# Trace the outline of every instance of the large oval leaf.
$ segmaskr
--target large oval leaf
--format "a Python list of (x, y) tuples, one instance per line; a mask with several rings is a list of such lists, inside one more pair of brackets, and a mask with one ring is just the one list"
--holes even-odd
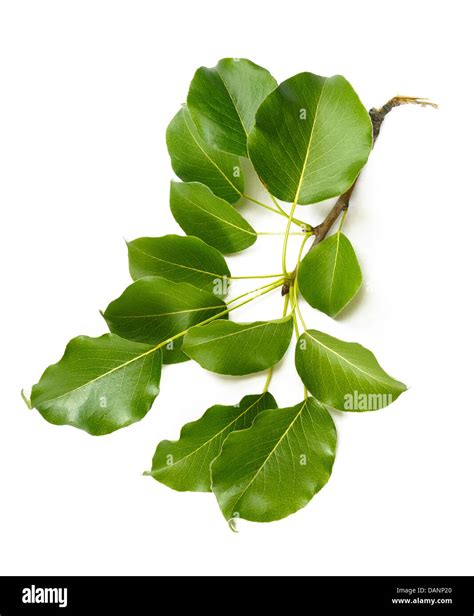
[(200, 182), (206, 185), (217, 195), (230, 203), (235, 203), (242, 195), (244, 191), (244, 178), (238, 157), (216, 150), (203, 141), (199, 135), (185, 105), (176, 115), (168, 126), (166, 139), (173, 169), (178, 177), (187, 182)]
[(277, 408), (277, 403), (269, 392), (260, 394), (245, 396), (238, 404), (230, 406), (216, 405), (208, 409), (201, 418), (196, 421), (187, 424), (181, 429), (180, 439), (176, 441), (162, 441), (157, 447), (152, 464), (152, 468), (149, 474), (157, 480), (176, 490), (183, 491), (196, 491), (205, 492), (211, 491), (211, 476), (210, 467), (211, 463), (220, 453), (222, 444), (231, 431), (248, 428), (261, 410)]
[[(161, 277), (144, 277), (128, 286), (120, 297), (111, 302), (103, 314), (111, 332), (129, 340), (151, 344), (161, 343), (208, 318), (218, 314), (226, 309), (226, 304), (214, 295), (186, 283), (174, 283)], [(165, 363), (176, 363), (180, 361), (186, 361), (187, 357), (180, 351), (182, 340), (178, 339), (163, 348)]]
[(256, 124), (249, 136), (249, 154), (258, 174), (273, 195), (285, 201), (303, 204), (314, 203), (341, 194), (351, 186), (368, 158), (372, 143), (372, 125), (368, 114), (351, 85), (341, 75), (328, 78), (308, 73), (301, 73), (285, 81), (264, 100), (256, 115)]
[(329, 480), (335, 458), (337, 435), (333, 421), (327, 410), (312, 397), (293, 407), (266, 411), (259, 414), (249, 429), (231, 433), (225, 441), (221, 452), (212, 465), (212, 487), (224, 516), (229, 519), (238, 517), (253, 521), (268, 522), (283, 518), (305, 506), (311, 499)]
[(362, 284), (362, 275), (356, 255), (348, 238), (340, 232), (325, 239), (310, 250), (301, 263), (298, 273), (298, 285), (303, 296), (310, 305), (333, 317), (337, 315), (353, 298)]
[(239, 213), (225, 201), (213, 194), (207, 186), (196, 182), (191, 183), (171, 182), (170, 197), (170, 208), (175, 219), (184, 231), (189, 235), (197, 236), (224, 254), (233, 253), (243, 250), (255, 243), (257, 236), (255, 231)]
[(128, 243), (129, 264), (130, 274), (134, 280), (149, 276), (158, 276), (176, 282), (187, 282), (197, 287), (213, 293), (218, 296), (223, 297), (227, 294), (228, 287), (227, 280), (231, 275), (224, 258), (220, 252), (196, 237), (184, 237), (176, 235), (169, 235), (157, 238), (144, 237), (136, 239)]
[(247, 323), (240, 323), (218, 320), (203, 326), (193, 327), (185, 336), (182, 349), (186, 354), (208, 370), (222, 374), (231, 375), (242, 375), (261, 371), (270, 368), (281, 360), (287, 349), (291, 339), (293, 328), (293, 321), (291, 315), (280, 319)]
[(219, 61), (215, 68), (200, 67), (197, 71), (191, 83), (187, 100), (188, 107), (195, 124), (204, 140), (217, 149), (247, 157), (247, 136), (255, 122), (255, 114), (262, 101), (278, 84), (267, 70), (246, 59), (227, 58)]
[(322, 402), (340, 411), (360, 411), (377, 410), (386, 406), (397, 399), (406, 389), (405, 385), (389, 376), (381, 367), (372, 352), (357, 343), (346, 342), (315, 330), (308, 330), (300, 336), (297, 345), (295, 358), (297, 371), (308, 390)]
[(32, 389), (31, 403), (47, 421), (59, 425), (70, 425), (84, 430), (93, 435), (104, 435), (138, 421), (146, 415), (159, 392), (162, 361), (161, 350), (141, 344), (124, 340), (112, 334), (106, 334), (98, 338), (79, 336), (70, 341), (61, 360), (57, 363), (47, 368), (40, 380)]

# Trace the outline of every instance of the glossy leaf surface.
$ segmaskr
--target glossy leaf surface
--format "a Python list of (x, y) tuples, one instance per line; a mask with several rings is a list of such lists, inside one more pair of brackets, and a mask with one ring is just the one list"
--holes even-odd
[(260, 394), (245, 396), (238, 404), (230, 406), (216, 405), (208, 409), (200, 419), (187, 424), (182, 428), (179, 440), (175, 441), (166, 440), (159, 443), (154, 456), (151, 470), (149, 474), (157, 480), (176, 490), (183, 491), (198, 491), (203, 492), (211, 490), (211, 477), (210, 466), (212, 462), (220, 453), (224, 440), (232, 431), (244, 429), (249, 427), (260, 411), (277, 407), (275, 400), (269, 392)]
[(224, 254), (239, 252), (251, 246), (257, 239), (256, 233), (249, 223), (242, 217), (236, 209), (220, 198), (214, 195), (206, 185), (198, 183), (191, 183), (171, 182), (170, 195), (170, 208), (175, 219), (181, 227), (187, 234), (198, 237)]
[(129, 425), (143, 418), (149, 410), (159, 392), (162, 361), (162, 352), (146, 345), (128, 341), (111, 334), (106, 334), (98, 338), (79, 336), (70, 341), (61, 360), (57, 363), (47, 368), (40, 380), (32, 389), (31, 403), (47, 421), (59, 425), (70, 425), (84, 430), (93, 435), (104, 435)]
[(311, 306), (333, 317), (337, 315), (352, 299), (358, 291), (362, 283), (362, 275), (358, 261), (352, 245), (347, 237), (341, 233), (337, 233), (328, 237), (309, 251), (300, 264), (298, 275), (298, 285), (303, 296)]
[[(225, 310), (227, 305), (216, 296), (186, 283), (174, 283), (161, 277), (144, 277), (128, 286), (120, 297), (111, 302), (103, 314), (111, 332), (129, 340), (151, 344), (161, 343), (204, 320)], [(176, 363), (176, 361), (185, 361), (186, 357), (180, 351), (182, 340), (179, 338), (163, 348), (166, 363)]]
[(212, 464), (212, 486), (225, 519), (238, 518), (261, 522), (267, 522), (280, 519), (304, 507), (329, 479), (335, 457), (337, 436), (336, 429), (328, 411), (314, 397), (289, 408), (269, 410), (259, 414), (250, 428), (231, 433), (224, 443), (221, 454)]
[(222, 152), (213, 148), (200, 137), (185, 105), (176, 115), (168, 126), (167, 133), (167, 143), (173, 169), (179, 178), (186, 182), (201, 182), (210, 188), (213, 193), (230, 203), (235, 203), (242, 195), (244, 191), (244, 179), (239, 159), (237, 156)]
[(267, 70), (246, 59), (234, 58), (227, 58), (219, 61), (215, 68), (200, 67), (192, 80), (188, 95), (187, 104), (195, 124), (204, 140), (217, 149), (247, 157), (247, 137), (255, 122), (255, 113), (266, 96), (276, 87), (277, 83)]
[(185, 282), (219, 296), (226, 296), (228, 285), (224, 283), (230, 276), (230, 271), (221, 253), (196, 237), (184, 237), (176, 235), (168, 235), (156, 238), (146, 237), (136, 239), (128, 243), (129, 264), (130, 274), (134, 280), (149, 276), (157, 276), (176, 282)]
[(243, 375), (261, 371), (271, 367), (280, 361), (287, 349), (292, 336), (293, 326), (293, 319), (289, 316), (278, 320), (245, 323), (217, 320), (207, 325), (192, 328), (185, 336), (182, 349), (190, 357), (196, 361), (205, 369), (222, 374), (233, 375)]
[(371, 351), (357, 343), (346, 342), (315, 330), (308, 330), (300, 336), (297, 343), (295, 359), (297, 371), (308, 390), (320, 401), (340, 411), (354, 411), (377, 410), (386, 406), (397, 399), (406, 389), (405, 385), (388, 375), (382, 368)]
[(372, 125), (368, 114), (351, 85), (341, 75), (328, 78), (308, 73), (300, 73), (282, 83), (263, 102), (256, 115), (256, 123), (249, 136), (249, 154), (258, 174), (273, 195), (285, 201), (306, 204), (318, 202), (341, 194), (350, 187), (366, 162), (372, 146)]

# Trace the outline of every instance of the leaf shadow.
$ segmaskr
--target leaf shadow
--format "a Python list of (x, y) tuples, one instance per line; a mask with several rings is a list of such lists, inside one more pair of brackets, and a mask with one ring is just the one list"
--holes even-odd
[(332, 407), (328, 406), (327, 405), (327, 410), (331, 415), (333, 419), (338, 421), (336, 422), (347, 421), (348, 417), (347, 417), (350, 413), (347, 412), (349, 411), (341, 411)]

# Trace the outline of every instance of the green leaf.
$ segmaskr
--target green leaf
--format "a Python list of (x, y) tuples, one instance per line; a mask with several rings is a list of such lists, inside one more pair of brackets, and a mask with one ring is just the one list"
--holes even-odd
[(170, 208), (175, 219), (184, 231), (189, 235), (197, 236), (224, 254), (233, 253), (244, 250), (255, 243), (257, 236), (255, 231), (239, 213), (225, 201), (213, 194), (207, 186), (199, 183), (184, 183), (171, 181), (170, 194)]
[(134, 280), (148, 276), (158, 276), (176, 282), (188, 282), (194, 286), (213, 293), (217, 296), (224, 297), (227, 293), (230, 273), (224, 258), (221, 253), (198, 238), (194, 237), (184, 237), (176, 235), (169, 235), (157, 238), (144, 237), (136, 239), (127, 244), (128, 248), (130, 274)]
[(251, 428), (231, 433), (225, 441), (221, 452), (212, 465), (212, 487), (224, 516), (228, 519), (240, 517), (251, 521), (268, 522), (283, 518), (305, 506), (311, 499), (329, 480), (335, 456), (337, 435), (333, 421), (327, 410), (312, 397), (293, 407), (266, 411), (259, 413)]
[(341, 194), (350, 187), (366, 162), (372, 146), (372, 125), (368, 114), (351, 85), (342, 76), (322, 77), (309, 73), (301, 73), (285, 81), (264, 100), (257, 113), (255, 126), (249, 136), (249, 153), (258, 175), (273, 195), (285, 201), (306, 204), (314, 203)]
[(198, 130), (205, 141), (217, 149), (247, 157), (247, 136), (255, 122), (255, 113), (264, 99), (278, 84), (267, 70), (246, 59), (225, 58), (219, 61), (215, 68), (200, 67), (197, 71), (191, 83), (187, 101), (188, 108)]
[(208, 409), (200, 419), (187, 424), (183, 427), (178, 441), (162, 441), (158, 446), (153, 459), (152, 468), (149, 474), (157, 480), (176, 490), (183, 491), (194, 491), (207, 492), (211, 491), (211, 481), (210, 464), (221, 451), (222, 444), (230, 432), (247, 428), (251, 425), (257, 414), (263, 410), (277, 407), (277, 403), (270, 393), (245, 396), (238, 404), (231, 406), (215, 405)]
[(218, 196), (230, 203), (235, 203), (242, 195), (244, 191), (244, 177), (238, 157), (217, 150), (205, 143), (199, 135), (186, 107), (184, 106), (173, 119), (167, 128), (167, 144), (173, 169), (179, 178), (187, 182), (200, 182), (206, 185)]
[[(208, 318), (218, 314), (226, 309), (226, 304), (214, 295), (186, 283), (174, 283), (161, 277), (144, 277), (129, 285), (120, 297), (111, 302), (103, 314), (111, 332), (129, 340), (151, 344), (159, 344)], [(165, 364), (188, 360), (186, 356), (180, 351), (182, 340), (178, 339), (163, 347)]]
[(203, 326), (194, 327), (188, 331), (184, 339), (182, 348), (185, 353), (206, 369), (217, 373), (229, 375), (243, 375), (260, 371), (270, 368), (281, 360), (287, 349), (291, 339), (293, 328), (293, 321), (291, 315), (283, 318), (271, 321), (260, 321), (249, 323), (240, 323), (218, 320)]
[(61, 360), (57, 363), (47, 368), (40, 380), (32, 389), (31, 403), (48, 422), (59, 425), (70, 425), (81, 429), (93, 435), (104, 435), (129, 425), (140, 420), (147, 414), (159, 392), (162, 361), (161, 350), (141, 344), (124, 340), (112, 334), (106, 334), (98, 338), (79, 336), (70, 341)]
[(340, 232), (325, 239), (310, 250), (301, 263), (298, 275), (298, 285), (304, 298), (314, 308), (318, 309), (332, 317), (336, 316), (351, 300), (357, 293), (362, 283), (362, 274), (353, 248), (348, 238)]
[(307, 330), (298, 340), (295, 359), (297, 371), (307, 389), (322, 402), (340, 411), (356, 411), (377, 410), (386, 406), (397, 399), (406, 389), (405, 385), (389, 376), (381, 367), (372, 352), (359, 344), (346, 342), (315, 330)]

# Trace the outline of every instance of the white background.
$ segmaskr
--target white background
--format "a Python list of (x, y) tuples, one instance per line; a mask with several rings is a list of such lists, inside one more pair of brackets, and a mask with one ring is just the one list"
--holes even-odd
[[(0, 129), (1, 277), (0, 574), (474, 574), (472, 335), (473, 113), (471, 22), (466, 2), (287, 2), (223, 2), (14, 1), (0, 3)], [(337, 322), (303, 307), (309, 324), (347, 340), (357, 340), (374, 351), (385, 369), (411, 388), (390, 408), (377, 413), (335, 415), (339, 436), (338, 455), (330, 482), (305, 509), (280, 522), (265, 524), (240, 523), (239, 534), (230, 532), (211, 494), (179, 494), (140, 474), (148, 468), (158, 440), (177, 437), (182, 424), (199, 416), (212, 403), (232, 403), (261, 389), (264, 376), (225, 380), (190, 363), (164, 370), (161, 395), (144, 421), (110, 436), (95, 438), (72, 428), (51, 426), (22, 403), (19, 390), (37, 381), (45, 367), (59, 359), (68, 340), (78, 334), (100, 335), (106, 329), (99, 313), (129, 282), (124, 238), (179, 232), (168, 210), (169, 181), (172, 175), (165, 143), (166, 126), (183, 101), (195, 69), (226, 56), (250, 58), (270, 69), (279, 81), (305, 69), (324, 75), (341, 73), (350, 80), (367, 106), (380, 105), (395, 94), (429, 96), (440, 104), (439, 111), (404, 106), (391, 113), (361, 179), (345, 224), (364, 269), (365, 290)], [(228, 259), (234, 274), (266, 273), (280, 266), (281, 238), (263, 238), (244, 255)], [(289, 353), (271, 388), (281, 406), (298, 403), (303, 393)], [(236, 317), (243, 320), (280, 314), (281, 302), (277, 293)], [(247, 206), (244, 210), (258, 231), (282, 230), (282, 219)], [(300, 216), (317, 223), (329, 204), (298, 208)]]

